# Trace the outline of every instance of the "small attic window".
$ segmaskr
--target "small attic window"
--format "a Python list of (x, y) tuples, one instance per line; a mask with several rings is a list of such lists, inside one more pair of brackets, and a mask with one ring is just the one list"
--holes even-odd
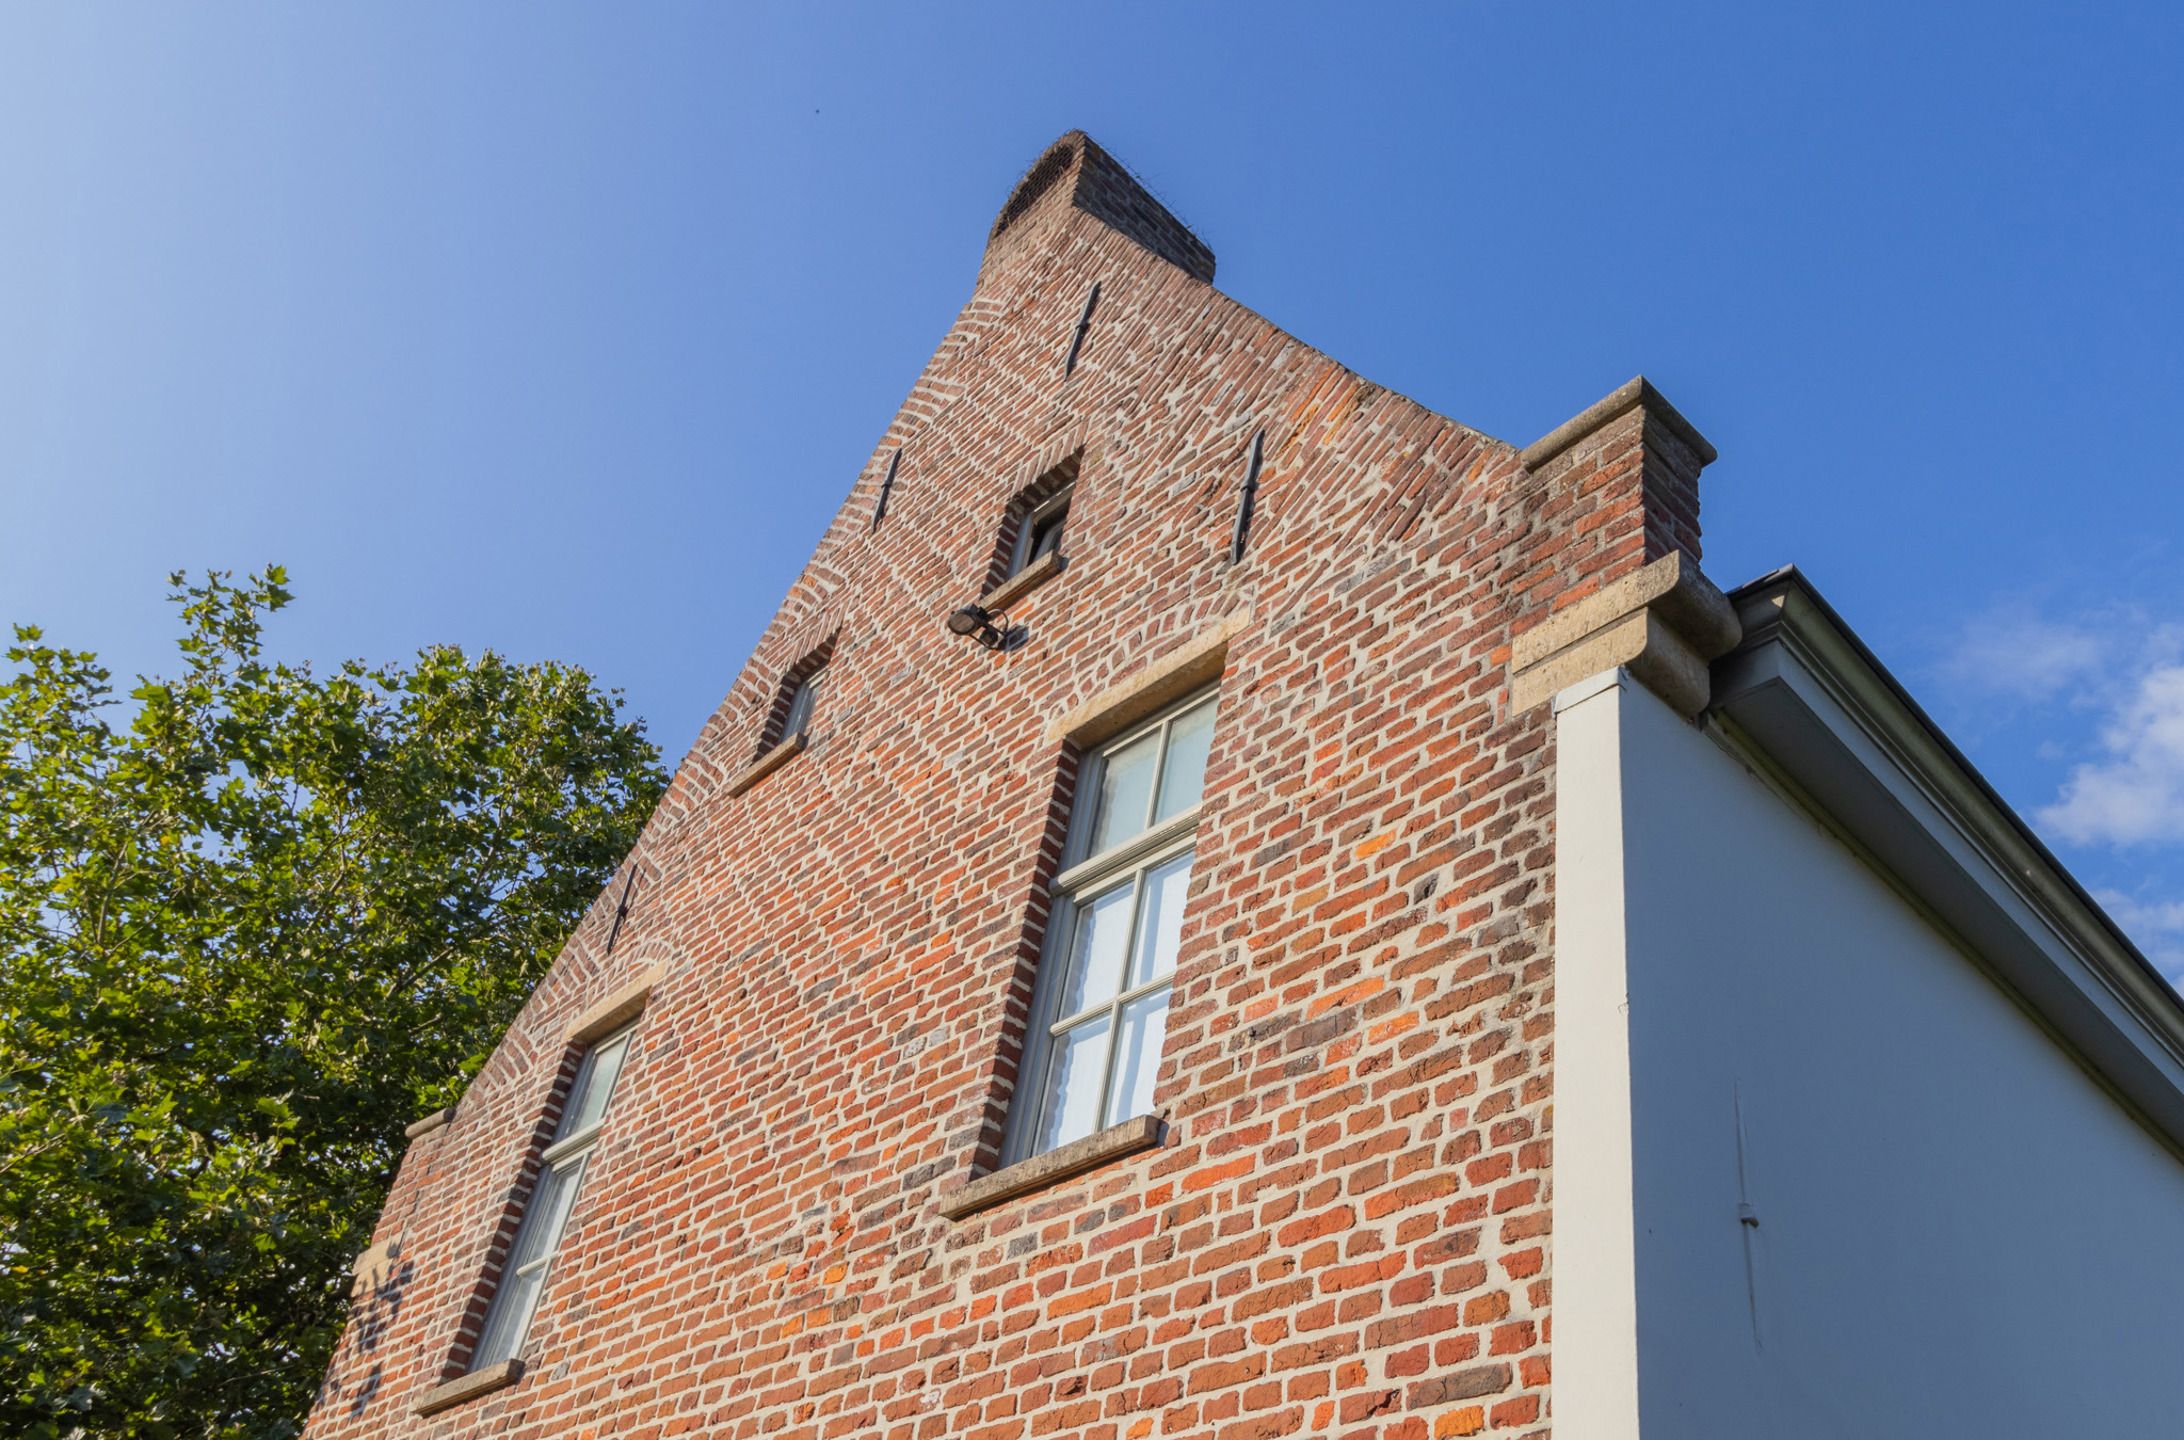
[(1067, 174), (1076, 158), (1076, 149), (1074, 145), (1062, 144), (1051, 148), (1022, 179), (997, 219), (989, 236), (989, 242), (1000, 235), (1019, 219)]
[(1020, 529), (1010, 574), (1017, 573), (1042, 556), (1059, 550), (1069, 513), (1071, 489), (1067, 486), (1026, 516)]
[(804, 736), (808, 731), (821, 695), (833, 646), (831, 638), (786, 672), (783, 677), (761, 735), (758, 753), (762, 756), (774, 748)]
[(1022, 572), (1048, 554), (1061, 555), (1081, 459), (1077, 454), (1045, 471), (1040, 478), (1017, 495), (1011, 503), (1003, 525), (995, 561), (990, 572), (989, 585), (997, 585)]
[(803, 734), (808, 727), (825, 672), (823, 666), (816, 669), (795, 684), (790, 697), (789, 707), (782, 726), (782, 738)]

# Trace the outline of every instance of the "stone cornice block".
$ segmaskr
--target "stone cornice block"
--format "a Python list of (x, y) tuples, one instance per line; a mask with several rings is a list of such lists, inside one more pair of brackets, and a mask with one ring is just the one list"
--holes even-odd
[(1690, 448), (1701, 466), (1712, 463), (1718, 456), (1714, 446), (1641, 374), (1532, 443), (1521, 452), (1526, 469), (1537, 472), (1553, 460), (1634, 409), (1642, 409), (1647, 419), (1664, 427)]
[(452, 1104), (410, 1123), (405, 1129), (406, 1138), (413, 1140), (451, 1123), (457, 1114), (458, 1105)]
[(400, 1255), (400, 1245), (397, 1239), (391, 1237), (374, 1244), (361, 1253), (351, 1264), (351, 1275), (361, 1281), (373, 1272), (386, 1268)]
[(1680, 551), (1658, 559), (1515, 637), (1512, 643), (1511, 708), (1519, 712), (1545, 701), (1567, 685), (1620, 666), (1688, 718), (1705, 709), (1709, 696), (1708, 662), (1734, 648), (1742, 632), (1733, 606)]

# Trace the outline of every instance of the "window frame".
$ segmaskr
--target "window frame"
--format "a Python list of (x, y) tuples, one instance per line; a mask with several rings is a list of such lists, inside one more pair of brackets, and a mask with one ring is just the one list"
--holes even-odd
[[(514, 1231), (502, 1256), (499, 1272), (464, 1370), (471, 1373), (518, 1357), (528, 1338), (562, 1248), (613, 1101), (635, 1055), (638, 1020), (634, 1019), (586, 1043), (576, 1071), (563, 1094), (555, 1135), (540, 1154), (538, 1168)], [(580, 1112), (602, 1053), (618, 1044), (622, 1050), (595, 1119), (582, 1129), (563, 1135), (559, 1130)], [(517, 1263), (540, 1215), (536, 1202), (551, 1176), (571, 1189), (536, 1257)], [(505, 1307), (517, 1276), (534, 1271), (539, 1277), (512, 1319)]]
[[(1099, 1085), (1094, 1133), (1135, 1116), (1109, 1117), (1122, 1042), (1121, 1017), (1129, 1004), (1174, 986), (1176, 968), (1133, 986), (1128, 973), (1148, 920), (1143, 883), (1151, 872), (1185, 854), (1196, 855), (1198, 827), (1206, 808), (1201, 770), (1199, 799), (1164, 820), (1156, 819), (1162, 798), (1162, 782), (1176, 721), (1204, 706), (1212, 706), (1218, 734), (1219, 685), (1206, 685), (1098, 743), (1082, 759), (1071, 800), (1060, 869), (1051, 884), (1049, 911), (1034, 979), (1021, 1060), (1005, 1126), (1001, 1164), (1013, 1164), (1043, 1153), (1037, 1142), (1056, 1099), (1053, 1072), (1061, 1036), (1105, 1011), (1110, 1032)], [(1059, 1012), (1069, 980), (1079, 916), (1086, 906), (1127, 883), (1138, 887), (1123, 948), (1123, 973), (1117, 991), (1066, 1015)], [(1111, 757), (1156, 731), (1161, 736), (1150, 765), (1153, 781), (1146, 792), (1146, 828), (1096, 853), (1088, 853), (1100, 815), (1100, 788)], [(1207, 764), (1211, 762), (1213, 735), (1209, 735)]]
[[(1011, 547), (1010, 563), (1003, 580), (1021, 573), (1045, 553), (1061, 553), (1061, 546), (1066, 537), (1070, 510), (1077, 482), (1073, 477), (1042, 501), (1023, 509)], [(1035, 545), (1042, 526), (1051, 520), (1059, 520), (1053, 530), (1054, 540), (1046, 550), (1035, 549)]]
[(806, 735), (815, 716), (824, 678), (828, 669), (828, 660), (822, 660), (794, 679), (790, 686), (786, 706), (782, 713), (779, 732), (772, 743), (785, 743)]

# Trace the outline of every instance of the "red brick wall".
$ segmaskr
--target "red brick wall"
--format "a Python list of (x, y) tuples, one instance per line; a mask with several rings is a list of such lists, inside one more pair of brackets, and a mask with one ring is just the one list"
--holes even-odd
[[(1062, 185), (1007, 227), (966, 305), (673, 786), (638, 850), (646, 875), (611, 957), (602, 953), (618, 885), (579, 929), (447, 1126), (414, 1141), (377, 1234), (401, 1254), (367, 1284), (310, 1426), (312, 1440), (391, 1435), (921, 1437), (1545, 1434), (1550, 1383), (1553, 761), (1548, 712), (1508, 713), (1510, 635), (1647, 556), (1647, 488), (1631, 465), (1527, 474), (1516, 451), (1365, 382), (1109, 226), (1152, 204), (1103, 178), (1097, 213)], [(1060, 834), (1053, 803), (1075, 760), (1047, 731), (1058, 715), (1235, 615), (1157, 1105), (1170, 1122), (1165, 1145), (955, 1222), (933, 1204), (992, 1160)], [(410, 1409), (447, 1367), (539, 1133), (576, 1015), (651, 965), (663, 968), (528, 1342), (522, 1381), (422, 1421)], [(941, 617), (979, 594), (1010, 497), (1082, 445), (1063, 573), (1015, 608), (1028, 642), (998, 655), (944, 632)], [(830, 672), (805, 752), (734, 797), (785, 670), (832, 635)], [(1265, 427), (1265, 465), (1248, 555), (1226, 556), (1250, 435)], [(1075, 374), (1061, 367), (1087, 288), (1103, 292)], [(868, 521), (895, 446), (904, 450), (885, 522)]]

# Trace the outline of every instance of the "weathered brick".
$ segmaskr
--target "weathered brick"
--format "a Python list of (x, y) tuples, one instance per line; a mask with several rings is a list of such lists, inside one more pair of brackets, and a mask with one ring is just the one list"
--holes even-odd
[[(375, 1237), (396, 1267), (360, 1296), (309, 1427), (310, 1440), (474, 1433), (537, 1440), (598, 1434), (833, 1437), (1449, 1436), (1539, 1420), (1549, 1392), (1555, 751), (1546, 708), (1512, 709), (1508, 673), (1518, 634), (1661, 553), (1698, 553), (1696, 468), (1657, 458), (1637, 410), (1529, 470), (1522, 452), (1370, 384), (1211, 288), (1212, 254), (1097, 148), (1071, 136), (1040, 161), (993, 230), (974, 292), (876, 446), (835, 521), (676, 777), (634, 854), (635, 901), (608, 951), (618, 889), (595, 904), (448, 1122), (414, 1138)], [(1220, 704), (1155, 1106), (1161, 1141), (950, 1220), (938, 1202), (995, 1163), (1079, 757), (1057, 723), (1165, 656), (1219, 654)], [(575, 1019), (646, 971), (659, 972), (526, 1345), (522, 1379), (422, 1421), (410, 1407), (464, 1357), (569, 1072)], [(1013, 499), (1065, 461), (1077, 476), (1061, 568), (1009, 606), (1010, 646), (990, 652), (946, 632), (941, 619), (993, 582)], [(828, 674), (803, 747), (750, 774), (786, 701), (783, 678), (823, 653)], [(1264, 464), (1244, 557), (1229, 554), (1247, 448), (1264, 431)], [(1073, 369), (1063, 360), (1093, 284), (1101, 291)]]

